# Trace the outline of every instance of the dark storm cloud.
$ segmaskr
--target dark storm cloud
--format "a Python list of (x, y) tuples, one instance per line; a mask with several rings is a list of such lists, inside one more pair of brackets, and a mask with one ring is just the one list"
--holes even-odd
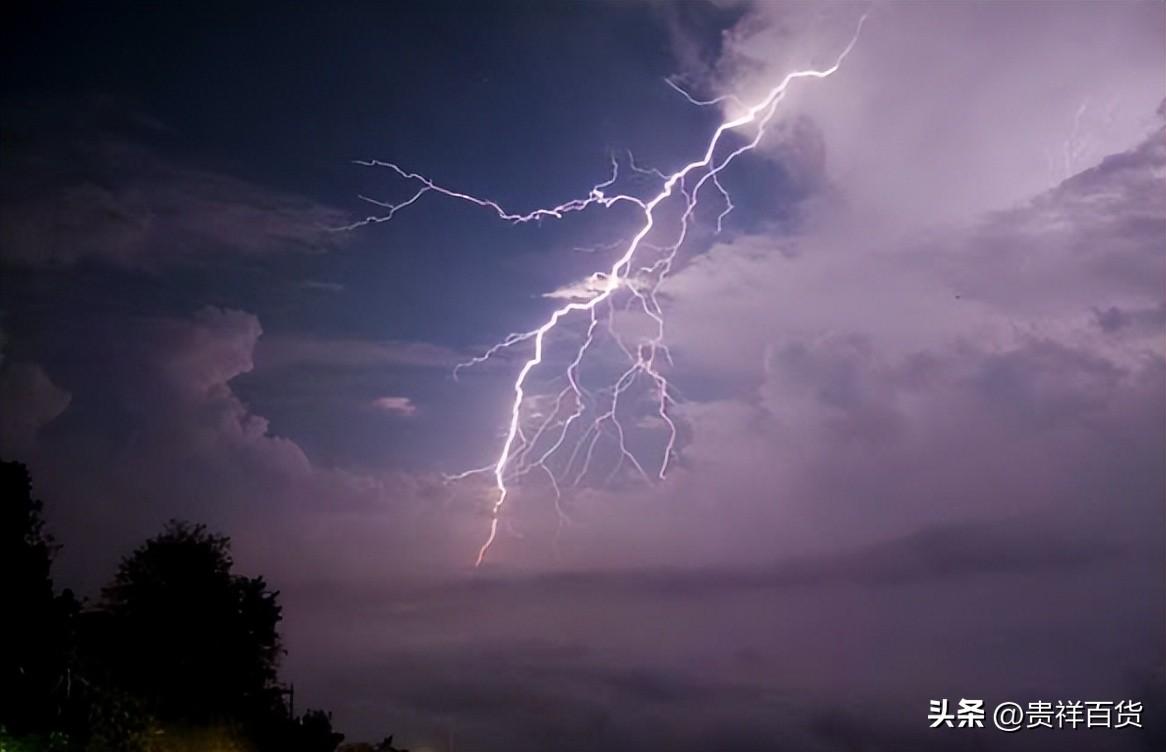
[(72, 102), (73, 112), (60, 105), (10, 106), (13, 116), (5, 125), (6, 156), (0, 174), (0, 250), (5, 261), (33, 267), (71, 266), (85, 259), (94, 259), (126, 268), (156, 270), (177, 263), (192, 263), (216, 254), (259, 256), (292, 252), (318, 252), (337, 247), (346, 237), (332, 230), (348, 222), (347, 214), (304, 197), (273, 189), (173, 158), (151, 143), (173, 138), (163, 127), (144, 117), (131, 117), (123, 103), (105, 99)]
[(1154, 307), (1128, 309), (1111, 306), (1103, 310), (1095, 309), (1097, 324), (1103, 331), (1112, 334), (1128, 332), (1143, 333), (1145, 329), (1153, 332), (1160, 331), (1166, 324), (1166, 302)]

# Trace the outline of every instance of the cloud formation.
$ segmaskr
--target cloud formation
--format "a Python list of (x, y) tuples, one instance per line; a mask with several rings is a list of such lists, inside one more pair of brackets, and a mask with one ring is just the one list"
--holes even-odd
[(258, 345), (256, 353), (256, 366), (261, 369), (275, 369), (298, 366), (353, 367), (380, 366), (396, 366), (449, 369), (467, 357), (445, 346), (421, 342), (386, 341), (382, 342), (344, 338), (330, 338), (296, 334), (266, 336)]
[[(787, 100), (787, 113), (808, 117), (826, 150), (822, 165), (870, 227), (916, 228), (969, 218), (985, 211), (1007, 208), (1137, 143), (1157, 125), (1155, 111), (1166, 93), (1166, 76), (1161, 65), (1163, 9), (1158, 3), (1077, 3), (1062, 7), (964, 2), (809, 5), (796, 3), (756, 2), (724, 39), (723, 53), (712, 72), (709, 86), (750, 99), (785, 71), (830, 59), (846, 42), (863, 12), (870, 14), (860, 41), (844, 70), (827, 85), (802, 87)], [(789, 154), (780, 137), (767, 142), (775, 155)]]
[[(454, 498), (428, 475), (330, 466), (314, 461), (295, 440), (274, 434), (267, 419), (251, 410), (235, 392), (230, 382), (253, 369), (255, 345), (263, 332), (256, 316), (242, 311), (207, 307), (186, 318), (106, 319), (89, 323), (66, 348), (92, 364), (71, 389), (76, 411), (69, 428), (20, 451), (16, 457), (31, 462), (40, 493), (46, 497), (65, 546), (61, 561), (64, 573), (83, 588), (98, 583), (125, 547), (157, 530), (169, 517), (194, 518), (230, 531), (238, 544), (238, 561), (269, 574), (277, 582), (286, 577), (312, 577), (323, 568), (334, 576), (366, 578), (387, 565), (406, 571), (457, 562), (458, 545), (470, 547), (480, 521), (472, 503)], [(31, 411), (38, 393), (54, 398), (53, 410), (68, 402), (68, 393), (52, 386), (38, 369), (15, 371), (7, 365), (3, 382), (7, 400), (12, 383), (35, 386), (11, 393)], [(411, 414), (412, 403), (398, 397), (385, 404), (400, 414)], [(285, 554), (291, 540), (298, 540), (299, 556), (289, 559)], [(43, 423), (52, 413), (39, 408), (28, 415)], [(5, 426), (15, 430), (37, 421), (8, 421), (6, 416)], [(371, 569), (368, 550), (377, 550), (377, 566)], [(448, 537), (448, 545), (432, 545), (434, 536)], [(359, 539), (372, 548), (350, 547)]]
[(30, 363), (6, 363), (0, 362), (0, 412), (5, 417), (0, 426), (0, 452), (10, 456), (29, 451), (34, 443), (38, 432), (67, 409), (72, 395), (54, 384), (41, 366)]
[(373, 401), (372, 406), (377, 409), (388, 413), (408, 417), (417, 414), (417, 407), (410, 398), (398, 396), (384, 396), (378, 398)]
[[(123, 268), (156, 271), (170, 265), (202, 262), (216, 254), (256, 256), (294, 252), (323, 252), (339, 246), (345, 237), (333, 229), (347, 223), (347, 214), (309, 199), (174, 159), (159, 149), (115, 131), (96, 132), (77, 123), (61, 126), (59, 122), (85, 118), (88, 126), (104, 122), (113, 103), (106, 102), (84, 118), (77, 114), (54, 120), (45, 133), (44, 112), (38, 118), (25, 114), (6, 123), (7, 156), (0, 174), (0, 258), (10, 263), (37, 268), (72, 266), (85, 259), (94, 259)], [(149, 135), (156, 136), (160, 125), (148, 123)], [(81, 110), (94, 107), (82, 102)]]

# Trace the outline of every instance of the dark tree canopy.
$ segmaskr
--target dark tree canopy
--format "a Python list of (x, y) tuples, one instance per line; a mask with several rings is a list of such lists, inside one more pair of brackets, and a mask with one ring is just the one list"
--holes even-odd
[(149, 698), (150, 710), (163, 721), (198, 722), (246, 717), (280, 702), (276, 682), (280, 644), (277, 628), (282, 614), (275, 592), (270, 591), (262, 578), (250, 578), (233, 574), (228, 538), (209, 533), (204, 526), (174, 521), (158, 536), (146, 542), (122, 561), (113, 583), (103, 590), (104, 629), (111, 654), (108, 663), (115, 683), (137, 696)]
[(60, 714), (69, 681), (68, 665), (73, 643), (70, 626), (76, 604), (70, 593), (56, 594), (50, 577), (55, 545), (44, 531), (41, 503), (32, 497), (31, 482), (26, 467), (18, 463), (0, 461), (0, 602), (3, 606), (5, 624), (0, 642), (0, 726), (17, 733), (40, 732), (52, 725)]
[(197, 524), (175, 521), (126, 557), (98, 602), (83, 610), (69, 591), (57, 595), (50, 573), (56, 546), (44, 529), (40, 502), (33, 498), (28, 471), (23, 464), (0, 461), (0, 600), (5, 618), (0, 637), (0, 752), (181, 752), (216, 749), (244, 752), (333, 752), (344, 736), (333, 731), (329, 714), (313, 709), (296, 718), (278, 680), (280, 606), (277, 595), (262, 578), (233, 574), (229, 539)]

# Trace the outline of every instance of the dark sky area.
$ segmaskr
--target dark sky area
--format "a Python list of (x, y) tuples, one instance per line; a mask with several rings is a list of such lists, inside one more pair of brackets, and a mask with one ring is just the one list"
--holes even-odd
[[(283, 594), (288, 677), (305, 703), (332, 709), (337, 727), (356, 740), (392, 733), (411, 750), (548, 750), (1155, 749), (1154, 733), (955, 731), (939, 741), (927, 731), (927, 699), (981, 696), (988, 700), (1142, 699), (1161, 724), (1166, 613), (1166, 13), (1161, 3), (960, 2), (862, 4), (598, 2), (23, 4), (7, 12), (0, 38), (0, 455), (27, 463), (61, 550), (56, 580), (93, 596), (123, 554), (173, 516), (207, 523), (232, 537), (239, 569), (265, 575)], [(428, 192), (386, 221), (350, 226), (411, 198), (421, 184), (355, 160), (384, 160), (520, 214), (586, 197), (619, 166), (616, 192), (647, 202), (669, 174), (702, 156), (718, 124), (764, 98), (789, 71), (834, 64), (866, 13), (861, 34), (833, 76), (793, 81), (757, 144), (718, 174), (721, 189), (706, 184), (667, 276), (651, 266), (680, 226), (684, 192), (675, 190), (599, 321), (578, 373), (588, 408), (541, 466), (539, 425), (553, 426), (589, 316), (576, 311), (552, 332), (520, 406), (519, 439), (534, 448), (508, 466), (509, 495), (487, 561), (474, 568), (498, 492), (489, 473), (447, 477), (498, 461), (528, 340), (454, 376), (453, 367), (538, 324), (566, 301), (586, 301), (645, 221), (632, 201), (517, 224), (460, 197)], [(640, 369), (594, 437), (582, 432), (608, 405), (621, 373), (647, 352), (669, 385), (665, 416), (677, 426), (673, 455), (653, 374)], [(749, 143), (753, 125), (726, 135), (717, 156)]]

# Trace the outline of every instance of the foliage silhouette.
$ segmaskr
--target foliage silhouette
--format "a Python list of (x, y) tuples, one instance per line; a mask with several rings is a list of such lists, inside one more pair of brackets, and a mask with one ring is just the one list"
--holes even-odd
[(332, 729), (330, 714), (313, 709), (295, 718), (278, 681), (278, 662), (282, 652), (278, 628), (282, 613), (277, 594), (262, 578), (234, 574), (228, 537), (209, 532), (205, 526), (176, 520), (124, 558), (96, 605), (83, 609), (69, 591), (56, 594), (50, 572), (56, 546), (45, 532), (40, 503), (32, 497), (30, 477), (23, 464), (0, 461), (0, 597), (9, 617), (0, 644), (0, 751), (5, 752), (192, 752), (210, 749), (244, 752), (333, 752), (344, 737)]
[(110, 652), (106, 660), (113, 683), (134, 695), (150, 698), (150, 711), (162, 721), (201, 723), (249, 716), (279, 705), (278, 688), (275, 684), (280, 647), (277, 626), (281, 616), (276, 593), (269, 591), (262, 578), (248, 578), (232, 574), (228, 538), (207, 533), (206, 527), (173, 520), (159, 536), (152, 538), (123, 560), (113, 583), (103, 590), (101, 629), (105, 630), (102, 641)]
[(0, 725), (13, 735), (46, 734), (58, 724), (65, 712), (65, 702), (71, 678), (70, 669), (74, 647), (73, 624), (78, 605), (69, 590), (57, 596), (51, 578), (51, 567), (56, 548), (52, 538), (44, 532), (41, 503), (32, 497), (30, 476), (23, 464), (0, 461), (0, 600), (6, 613), (3, 638), (0, 642)]

